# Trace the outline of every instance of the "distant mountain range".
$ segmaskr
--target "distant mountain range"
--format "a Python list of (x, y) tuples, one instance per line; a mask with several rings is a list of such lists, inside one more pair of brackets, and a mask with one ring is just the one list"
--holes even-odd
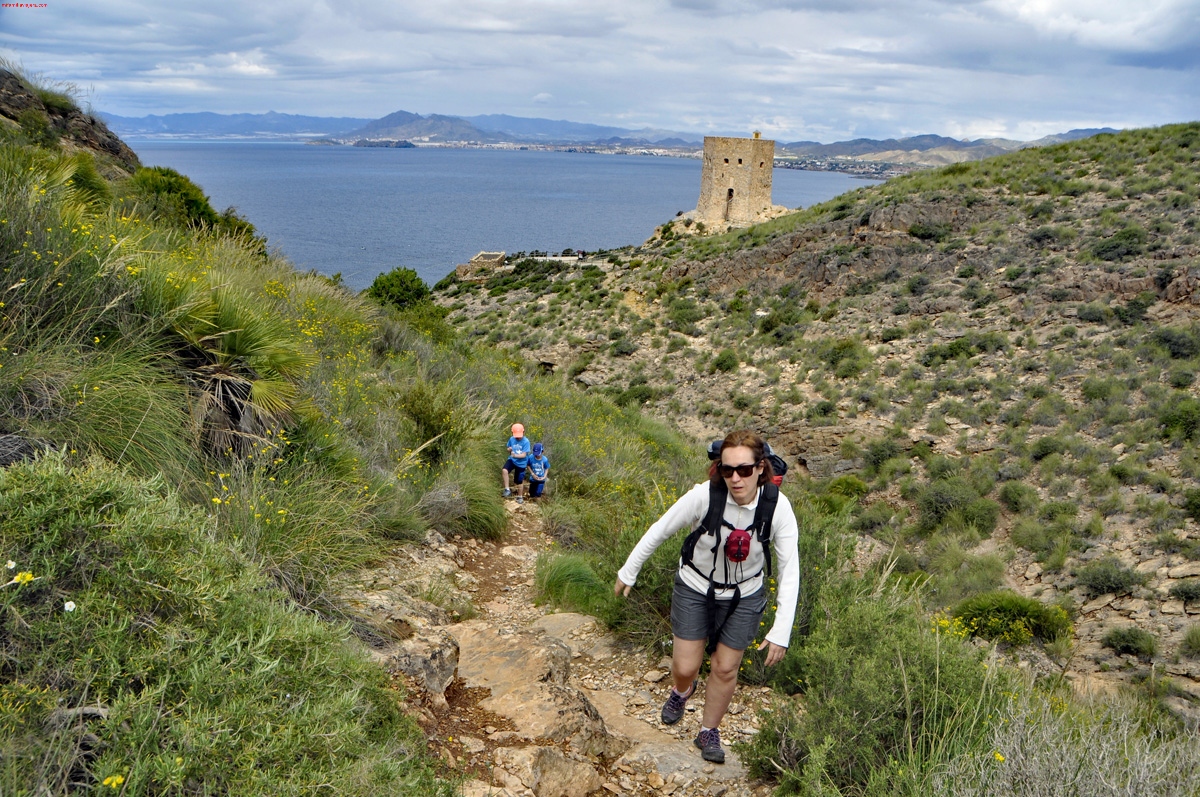
[(340, 135), (370, 123), (370, 119), (343, 117), (316, 117), (269, 112), (261, 114), (222, 114), (202, 112), (156, 115), (133, 118), (104, 113), (98, 114), (113, 132), (124, 138), (168, 137), (191, 138), (209, 137), (298, 138)]
[(777, 154), (805, 159), (851, 159), (863, 161), (925, 166), (942, 165), (968, 160), (977, 160), (1028, 147), (1046, 146), (1090, 137), (1102, 133), (1116, 133), (1115, 128), (1077, 129), (1031, 141), (1022, 141), (996, 138), (971, 140), (961, 140), (930, 134), (898, 139), (875, 140), (865, 138), (827, 144), (809, 141), (790, 142), (777, 145)]
[[(101, 114), (114, 133), (126, 138), (210, 138), (215, 137), (292, 140), (321, 139), (336, 143), (353, 143), (357, 141), (411, 141), (420, 145), (460, 142), (488, 145), (505, 143), (556, 146), (584, 146), (614, 149), (641, 147), (695, 151), (702, 145), (703, 134), (645, 128), (631, 129), (574, 122), (497, 114), (462, 117), (435, 114), (423, 115), (400, 110), (378, 119), (304, 116), (271, 112), (259, 114), (182, 113), (135, 118)], [(1046, 145), (1084, 138), (1115, 129), (1079, 129), (1029, 142), (995, 138), (965, 141), (932, 134), (896, 139), (861, 139), (825, 144), (812, 141), (778, 142), (776, 155), (818, 168), (833, 168), (846, 163), (882, 163), (913, 167), (934, 166), (989, 157), (1025, 147)]]

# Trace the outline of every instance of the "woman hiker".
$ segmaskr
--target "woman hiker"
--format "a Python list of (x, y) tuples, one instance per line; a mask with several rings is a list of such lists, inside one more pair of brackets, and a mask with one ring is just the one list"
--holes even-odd
[(694, 741), (706, 761), (725, 763), (718, 729), (733, 696), (744, 651), (755, 639), (768, 597), (764, 573), (769, 576), (773, 559), (763, 540), (773, 549), (778, 582), (777, 607), (773, 626), (757, 649), (768, 649), (765, 663), (771, 667), (783, 659), (789, 644), (799, 588), (798, 528), (792, 505), (772, 482), (773, 473), (762, 438), (751, 430), (732, 431), (722, 442), (719, 458), (710, 466), (710, 483), (695, 485), (646, 531), (618, 573), (614, 589), (618, 596), (628, 596), (640, 570), (655, 549), (685, 526), (692, 532), (684, 543), (670, 606), (673, 637), (673, 687), (660, 715), (668, 726), (681, 720), (687, 701), (693, 694), (706, 650), (711, 656), (700, 731)]

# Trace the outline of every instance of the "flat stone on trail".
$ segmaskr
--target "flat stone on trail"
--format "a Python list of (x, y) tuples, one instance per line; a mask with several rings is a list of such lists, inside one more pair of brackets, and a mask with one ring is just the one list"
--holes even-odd
[(532, 623), (531, 628), (535, 631), (540, 631), (568, 646), (573, 655), (586, 655), (596, 659), (606, 658), (613, 654), (610, 635), (601, 632), (596, 619), (587, 615), (568, 612), (560, 612), (542, 616)]
[(525, 748), (500, 748), (495, 753), (496, 762), (506, 770), (515, 774), (528, 787), (532, 789), (536, 797), (583, 797), (601, 788), (603, 782), (596, 770), (586, 762), (569, 759), (557, 747), (529, 747)]
[(536, 551), (531, 547), (524, 545), (515, 545), (513, 546), (505, 546), (501, 549), (501, 553), (506, 556), (523, 561), (533, 563), (536, 559)]
[(509, 719), (524, 738), (569, 742), (574, 749), (593, 755), (619, 755), (627, 745), (607, 733), (603, 720), (581, 691), (567, 684), (570, 654), (565, 645), (543, 636), (520, 632), (502, 635), (484, 621), (471, 621), (448, 628), (459, 642), (459, 676), (471, 687), (486, 687), (492, 694), (480, 702), (481, 707)]
[(629, 766), (636, 770), (658, 772), (663, 778), (677, 772), (676, 778), (690, 780), (703, 775), (712, 781), (745, 783), (748, 774), (737, 756), (726, 743), (726, 763), (706, 774), (703, 769), (708, 764), (689, 740), (700, 728), (688, 729), (686, 742), (674, 737), (674, 730), (657, 724), (652, 725), (625, 714), (622, 697), (606, 690), (588, 690), (588, 698), (600, 713), (611, 732), (628, 738), (634, 744), (615, 764)]
[(668, 673), (658, 670), (650, 670), (643, 675), (643, 680), (652, 683), (657, 683), (661, 681), (666, 677)]
[(597, 621), (592, 617), (582, 614), (570, 612), (558, 612), (542, 616), (532, 623), (531, 628), (536, 631), (541, 631), (547, 635), (569, 644), (570, 637), (582, 631), (595, 632), (598, 628)]

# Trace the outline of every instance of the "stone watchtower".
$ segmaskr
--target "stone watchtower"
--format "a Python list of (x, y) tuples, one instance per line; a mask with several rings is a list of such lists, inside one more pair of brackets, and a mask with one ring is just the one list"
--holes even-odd
[(772, 210), (772, 182), (774, 141), (762, 139), (757, 131), (751, 138), (705, 136), (704, 143), (701, 190), (695, 218), (711, 226), (726, 223), (736, 225), (749, 224)]

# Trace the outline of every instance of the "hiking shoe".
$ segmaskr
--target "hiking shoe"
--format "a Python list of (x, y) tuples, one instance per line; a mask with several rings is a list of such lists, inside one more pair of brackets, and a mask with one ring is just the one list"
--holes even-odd
[(511, 494), (511, 489), (507, 488), (505, 488), (502, 492), (502, 496), (505, 497), (509, 497)]
[(516, 503), (521, 504), (525, 503), (523, 497), (519, 496), (516, 499)]
[(700, 749), (704, 760), (714, 763), (723, 764), (725, 760), (725, 753), (721, 745), (719, 729), (715, 728), (707, 730), (702, 730), (694, 741), (694, 745)]
[(696, 681), (694, 680), (692, 685), (686, 695), (679, 693), (672, 687), (670, 694), (661, 711), (661, 719), (664, 724), (672, 725), (678, 722), (683, 716), (688, 699), (693, 695), (696, 687)]

